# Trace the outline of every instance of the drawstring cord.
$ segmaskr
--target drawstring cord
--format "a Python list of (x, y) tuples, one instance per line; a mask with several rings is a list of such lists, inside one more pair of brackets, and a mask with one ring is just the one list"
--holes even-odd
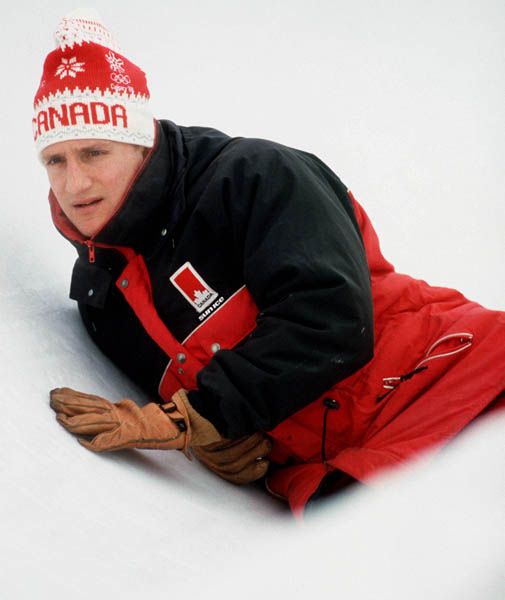
[(394, 389), (402, 382), (406, 381), (410, 379), (415, 375), (427, 369), (427, 366), (422, 366), (416, 368), (409, 372), (403, 375), (396, 377), (389, 377), (383, 379), (384, 384), (384, 388), (389, 389)]
[[(393, 391), (398, 388), (401, 383), (409, 379), (428, 368), (426, 364), (430, 361), (454, 355), (459, 353), (469, 348), (473, 342), (473, 334), (467, 332), (450, 334), (443, 336), (434, 342), (425, 353), (425, 357), (416, 365), (414, 369), (404, 375), (393, 377), (387, 377), (383, 378), (383, 386), (387, 391), (376, 398), (378, 404)], [(433, 354), (432, 353), (441, 343), (457, 339), (461, 345), (450, 351)]]
[(378, 396), (376, 400), (378, 402), (382, 401), (386, 397), (400, 385), (401, 383), (410, 379), (419, 373), (424, 371), (428, 369), (427, 365), (416, 368), (409, 372), (403, 375), (395, 377), (389, 377), (383, 378), (383, 387), (388, 390), (383, 394)]
[(328, 414), (331, 410), (340, 409), (340, 404), (337, 400), (327, 397), (323, 402), (326, 408), (323, 417), (322, 441), (321, 448), (321, 459), (323, 463), (326, 463), (326, 444), (327, 426)]

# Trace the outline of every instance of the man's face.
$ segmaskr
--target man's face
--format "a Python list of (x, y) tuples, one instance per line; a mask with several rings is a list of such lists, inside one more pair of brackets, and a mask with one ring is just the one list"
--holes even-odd
[(41, 155), (43, 163), (47, 171), (51, 188), (61, 208), (69, 220), (82, 234), (88, 238), (96, 234), (116, 212), (133, 178), (143, 161), (145, 150), (141, 147), (114, 141), (88, 139), (90, 140), (71, 140), (53, 144), (44, 149)]

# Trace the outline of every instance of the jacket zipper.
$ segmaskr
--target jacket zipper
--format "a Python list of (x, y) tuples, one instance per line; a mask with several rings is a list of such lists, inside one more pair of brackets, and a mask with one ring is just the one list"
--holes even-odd
[(95, 247), (92, 241), (88, 239), (85, 243), (88, 248), (88, 253), (89, 263), (94, 263), (95, 261)]

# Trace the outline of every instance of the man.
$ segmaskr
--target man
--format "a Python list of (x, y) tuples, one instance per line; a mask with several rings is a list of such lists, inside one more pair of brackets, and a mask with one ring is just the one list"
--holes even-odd
[(505, 385), (505, 314), (482, 308), (452, 289), (436, 288), (396, 272), (381, 255), (376, 235), (365, 213), (336, 175), (316, 157), (269, 141), (229, 137), (219, 131), (152, 120), (148, 107), (149, 94), (144, 73), (118, 51), (108, 30), (95, 18), (75, 13), (62, 21), (56, 35), (58, 47), (48, 55), (35, 99), (34, 138), (52, 187), (49, 198), (55, 227), (76, 247), (79, 256), (72, 275), (71, 296), (77, 303), (86, 328), (100, 349), (149, 393), (153, 401), (141, 409), (130, 399), (117, 403), (64, 388), (51, 392), (51, 403), (62, 426), (82, 436), (81, 443), (95, 452), (133, 447), (190, 450), (215, 473), (238, 484), (265, 477), (267, 488), (299, 512), (326, 487), (337, 489), (352, 481), (368, 481), (375, 473), (401, 463), (425, 449), (444, 444), (488, 407), (502, 404)]

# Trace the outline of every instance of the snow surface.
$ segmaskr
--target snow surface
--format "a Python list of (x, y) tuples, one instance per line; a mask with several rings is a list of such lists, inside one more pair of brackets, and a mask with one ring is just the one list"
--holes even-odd
[[(181, 593), (190, 598), (324, 597), (354, 599), (505, 599), (505, 420), (485, 421), (464, 434), (444, 452), (380, 479), (374, 489), (358, 489), (325, 505), (302, 523), (294, 522), (283, 505), (256, 487), (236, 488), (216, 478), (178, 453), (128, 451), (109, 455), (90, 454), (57, 424), (48, 405), (48, 389), (65, 385), (117, 400), (125, 396), (146, 400), (139, 390), (102, 357), (86, 336), (67, 293), (74, 252), (53, 229), (47, 209), (47, 183), (31, 143), (31, 103), (58, 19), (76, 6), (60, 0), (36, 4), (23, 0), (0, 8), (3, 79), (3, 98), (0, 116), (3, 199), (0, 226), (0, 372), (4, 404), (0, 428), (1, 516), (0, 599), (171, 597)], [(504, 236), (505, 208), (505, 102), (505, 6), (501, 0), (423, 2), (415, 1), (269, 0), (157, 1), (133, 2), (115, 0), (95, 5), (125, 51), (148, 73), (155, 115), (182, 124), (212, 125), (231, 134), (271, 138), (316, 153), (338, 173), (369, 212), (380, 235), (385, 253), (398, 269), (436, 284), (454, 287), (490, 308), (505, 310)]]

